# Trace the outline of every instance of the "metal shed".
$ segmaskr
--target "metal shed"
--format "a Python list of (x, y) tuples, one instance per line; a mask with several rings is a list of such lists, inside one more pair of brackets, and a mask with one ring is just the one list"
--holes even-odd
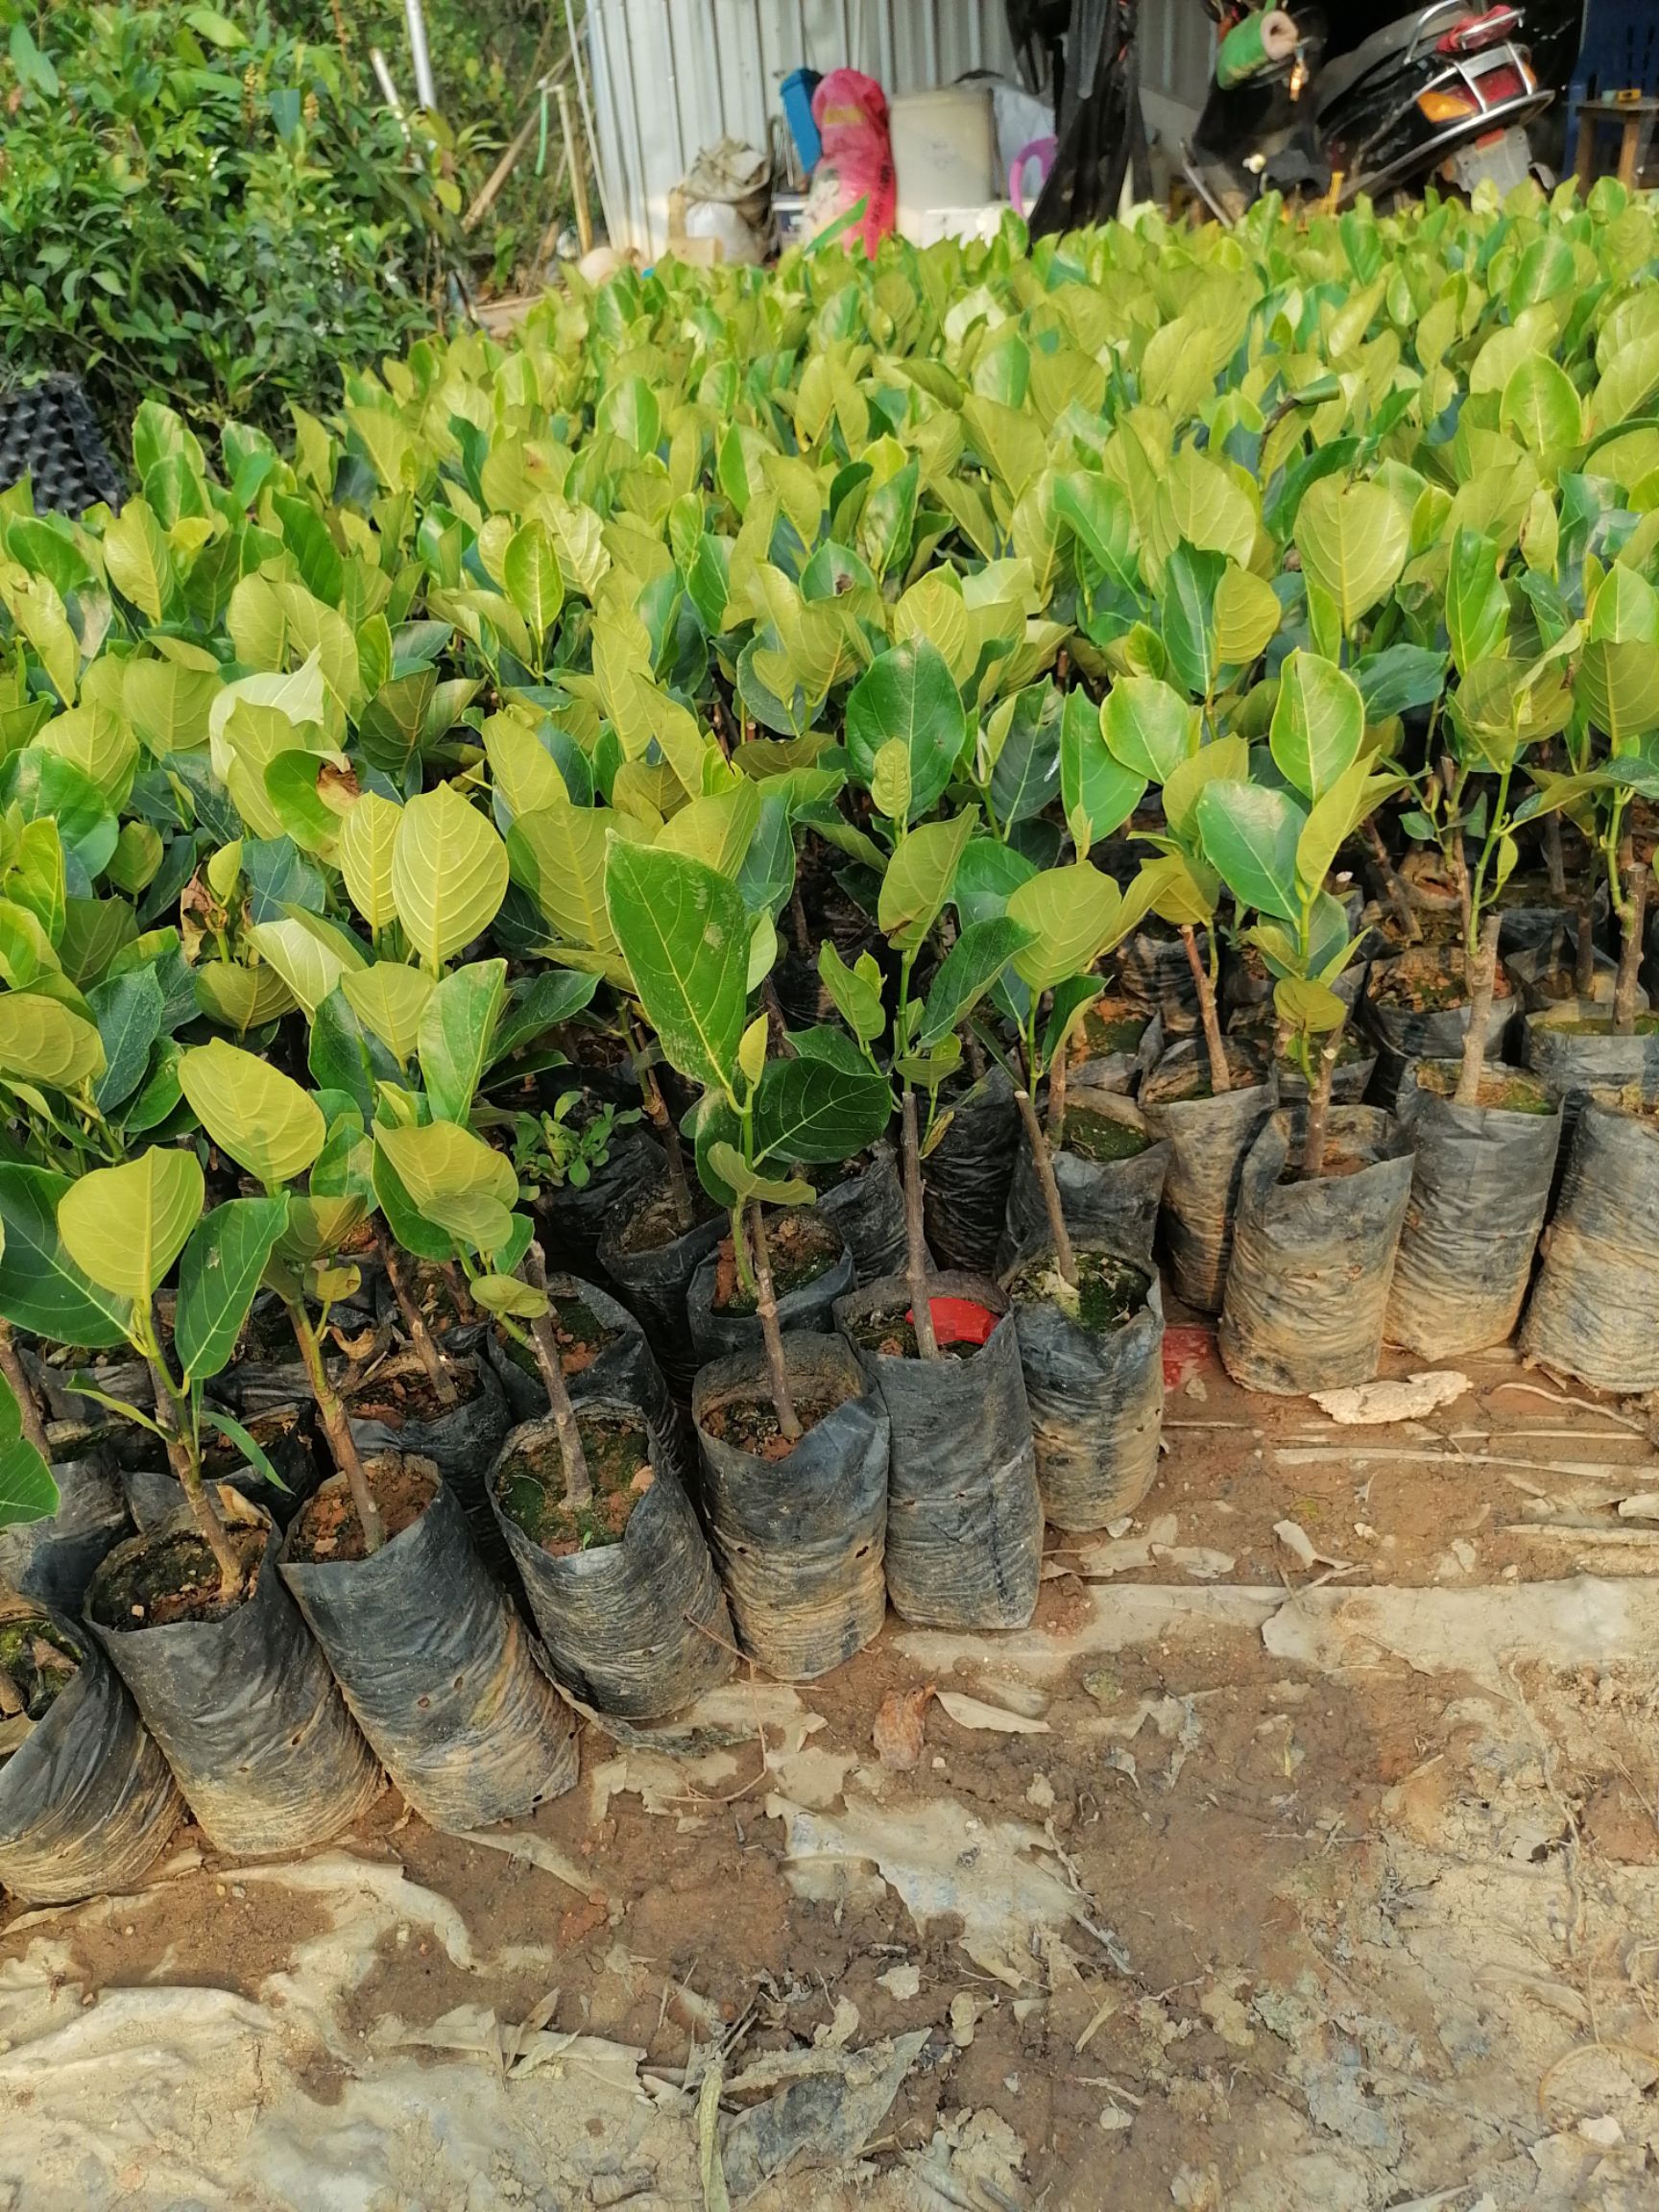
[[(701, 148), (728, 134), (764, 149), (781, 81), (793, 69), (854, 66), (877, 78), (890, 94), (925, 89), (978, 68), (1017, 74), (1001, 0), (589, 0), (588, 44), (597, 151), (613, 244), (651, 257), (668, 235), (667, 196)], [(1149, 127), (1177, 141), (1202, 104), (1210, 67), (1211, 25), (1197, 0), (1148, 0), (1142, 37), (1143, 98)]]

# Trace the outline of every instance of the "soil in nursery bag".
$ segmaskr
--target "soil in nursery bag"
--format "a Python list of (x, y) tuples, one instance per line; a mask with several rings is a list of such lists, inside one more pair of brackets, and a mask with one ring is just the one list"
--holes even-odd
[(1172, 1146), (1161, 1207), (1162, 1229), (1175, 1292), (1188, 1305), (1200, 1312), (1217, 1312), (1222, 1305), (1233, 1236), (1233, 1224), (1243, 1160), (1278, 1100), (1277, 1072), (1262, 1072), (1240, 1049), (1228, 1046), (1228, 1061), (1235, 1088), (1217, 1097), (1212, 1095), (1208, 1059), (1201, 1046), (1183, 1046), (1170, 1053), (1142, 1086), (1140, 1102), (1152, 1132)]
[[(1558, 950), (1552, 944), (1527, 948), (1503, 955), (1503, 970), (1523, 1015), (1558, 1009), (1578, 998), (1575, 954), (1575, 930), (1570, 930), (1565, 946)], [(1618, 962), (1597, 948), (1594, 951), (1590, 997), (1602, 1011), (1610, 1011), (1617, 979)], [(1647, 992), (1638, 989), (1636, 1001), (1639, 1011), (1647, 1010)]]
[(504, 1592), (477, 1557), (459, 1501), (429, 1461), (389, 1455), (367, 1462), (365, 1472), (385, 1523), (387, 1543), (369, 1555), (349, 1487), (338, 1475), (324, 1484), (289, 1530), (280, 1560), (281, 1576), (301, 1610), (373, 1750), (413, 1809), (433, 1827), (457, 1833), (521, 1816), (575, 1782), (578, 1763), (572, 1717), (538, 1662), (528, 1631)]
[(896, 1611), (915, 1624), (955, 1629), (1017, 1628), (1027, 1624), (1035, 1608), (1041, 1567), (1043, 1513), (1037, 1488), (1035, 1454), (1015, 1327), (1005, 1295), (987, 1278), (942, 1272), (929, 1278), (930, 1304), (942, 1357), (932, 1360), (914, 1357), (908, 1286), (902, 1278), (888, 1278), (837, 1303), (836, 1321), (886, 1409), (891, 1434), (886, 1551), (886, 1584)]
[[(833, 1301), (854, 1286), (854, 1262), (837, 1231), (814, 1210), (797, 1209), (769, 1213), (766, 1226), (780, 1326), (786, 1332), (828, 1334)], [(741, 1283), (730, 1232), (700, 1262), (687, 1292), (687, 1311), (695, 1349), (702, 1362), (760, 1347), (762, 1339), (755, 1291)]]
[(834, 1337), (802, 1336), (783, 1338), (787, 1372), (803, 1434), (792, 1442), (781, 1433), (770, 1394), (764, 1358), (744, 1353), (713, 1363), (699, 1374), (693, 1399), (709, 1537), (741, 1646), (781, 1680), (811, 1679), (843, 1663), (878, 1634), (884, 1617), (883, 1544), (887, 1518), (889, 1426), (885, 1407), (847, 1345)]
[(1586, 1101), (1578, 1118), (1553, 1219), (1543, 1239), (1543, 1259), (1520, 1334), (1522, 1356), (1609, 1391), (1633, 1394), (1659, 1388), (1659, 1123), (1633, 1094), (1597, 1092)]
[[(1378, 1050), (1374, 1042), (1355, 1024), (1349, 1023), (1341, 1033), (1333, 1079), (1332, 1101), (1341, 1104), (1361, 1103), (1377, 1066)], [(1270, 1004), (1235, 1016), (1228, 1024), (1228, 1037), (1238, 1042), (1262, 1067), (1273, 1057), (1278, 1022)], [(1282, 1058), (1277, 1063), (1280, 1101), (1290, 1104), (1306, 1099), (1310, 1088), (1301, 1069)]]
[[(576, 1403), (589, 1397), (616, 1399), (636, 1407), (645, 1421), (656, 1464), (669, 1466), (684, 1479), (691, 1464), (685, 1425), (638, 1321), (624, 1306), (597, 1286), (569, 1275), (549, 1275), (547, 1282), (555, 1337), (567, 1390)], [(533, 1348), (505, 1337), (491, 1337), (487, 1348), (506, 1391), (515, 1425), (538, 1421), (548, 1415), (548, 1399)]]
[(1659, 1014), (1639, 1013), (1629, 1032), (1613, 1031), (1610, 1005), (1573, 999), (1526, 1019), (1523, 1031), (1522, 1058), (1526, 1067), (1563, 1106), (1563, 1153), (1569, 1152), (1582, 1107), (1593, 1092), (1599, 1089), (1631, 1090), (1645, 1106), (1659, 1102)]
[(1291, 1395), (1370, 1381), (1379, 1366), (1393, 1262), (1411, 1188), (1411, 1142), (1392, 1116), (1368, 1106), (1331, 1109), (1324, 1172), (1313, 1181), (1299, 1175), (1302, 1115), (1281, 1108), (1265, 1122), (1244, 1163), (1218, 1344), (1227, 1371), (1246, 1388)]
[(1164, 1400), (1162, 1296), (1158, 1277), (1107, 1251), (1078, 1248), (1076, 1288), (1065, 1284), (1046, 1250), (1033, 1259), (1008, 1283), (1034, 1439), (1038, 1484), (1046, 1519), (1069, 1532), (1096, 1529), (1140, 1506), (1157, 1474)]
[(1197, 990), (1183, 938), (1142, 929), (1122, 944), (1118, 953), (1118, 989), (1131, 1005), (1161, 1018), (1166, 1040), (1193, 1033), (1200, 1025)]
[(1487, 1068), (1475, 1105), (1460, 1105), (1454, 1098), (1460, 1070), (1456, 1062), (1427, 1063), (1417, 1070), (1417, 1093), (1408, 1125), (1415, 1151), (1410, 1194), (1396, 1258), (1386, 1311), (1385, 1339), (1439, 1360), (1506, 1342), (1522, 1309), (1549, 1203), (1561, 1128), (1560, 1109), (1540, 1085), (1515, 1070)]
[[(1421, 1060), (1453, 1058), (1460, 1054), (1471, 1014), (1466, 953), (1461, 946), (1418, 947), (1372, 964), (1360, 1000), (1365, 1026), (1378, 1046), (1378, 1061), (1367, 1094), (1373, 1104), (1397, 1114), (1411, 1089), (1410, 1063)], [(1482, 1053), (1488, 1060), (1500, 1060), (1517, 1006), (1507, 979), (1500, 969)]]
[[(1173, 1151), (1169, 1139), (1155, 1140), (1143, 1116), (1127, 1098), (1077, 1089), (1068, 1091), (1059, 1142), (1049, 1139), (1053, 1168), (1067, 1228), (1071, 1237), (1150, 1262), (1161, 1200)], [(1041, 1182), (1023, 1133), (1009, 1190), (1003, 1236), (998, 1250), (996, 1273), (1002, 1277), (1019, 1257), (1048, 1239), (1049, 1226)]]
[(52, 1473), (60, 1496), (57, 1513), (40, 1521), (0, 1528), (0, 1585), (77, 1619), (93, 1572), (113, 1545), (132, 1533), (126, 1496), (112, 1455), (95, 1444), (85, 1455), (53, 1460)]
[(224, 1491), (232, 1541), (250, 1577), (240, 1597), (227, 1607), (208, 1548), (184, 1518), (118, 1546), (101, 1565), (88, 1593), (86, 1617), (157, 1742), (196, 1819), (215, 1848), (244, 1856), (302, 1850), (343, 1832), (370, 1807), (381, 1788), (381, 1775), (276, 1568), (276, 1531), (271, 1523)]
[(0, 1601), (0, 1884), (18, 1897), (38, 1904), (65, 1902), (141, 1882), (185, 1811), (166, 1764), (97, 1644), (63, 1612), (29, 1600)]
[(852, 1258), (855, 1287), (902, 1266), (906, 1248), (902, 1176), (895, 1148), (884, 1138), (818, 1197), (816, 1212), (838, 1232)]
[(1119, 994), (1102, 996), (1081, 1016), (1068, 1038), (1066, 1050), (1068, 1085), (1133, 1095), (1145, 1075), (1156, 1066), (1166, 1046), (1162, 1019)]
[(627, 1719), (659, 1719), (674, 1712), (730, 1676), (733, 1629), (702, 1529), (674, 1469), (659, 1458), (639, 1409), (624, 1398), (593, 1394), (577, 1403), (577, 1421), (594, 1494), (590, 1505), (572, 1512), (565, 1501), (565, 1475), (556, 1428), (549, 1417), (513, 1431), (491, 1476), (491, 1494), (556, 1676), (570, 1694), (602, 1715)]
[(604, 1164), (593, 1167), (585, 1186), (569, 1184), (544, 1190), (534, 1208), (541, 1230), (549, 1263), (588, 1277), (599, 1271), (598, 1251), (607, 1217), (615, 1207), (639, 1190), (657, 1185), (665, 1173), (662, 1148), (643, 1122), (613, 1129)]
[(727, 1218), (694, 1184), (690, 1193), (694, 1226), (681, 1232), (672, 1196), (664, 1180), (632, 1198), (624, 1198), (608, 1217), (599, 1242), (598, 1262), (623, 1302), (637, 1316), (674, 1395), (687, 1400), (698, 1363), (686, 1310), (687, 1291), (700, 1263), (719, 1240)]
[(398, 1453), (432, 1460), (460, 1502), (481, 1556), (494, 1569), (506, 1564), (487, 1495), (486, 1474), (513, 1420), (504, 1390), (490, 1361), (481, 1355), (445, 1356), (444, 1365), (458, 1394), (455, 1406), (445, 1406), (417, 1355), (401, 1351), (372, 1370), (347, 1405), (350, 1431), (362, 1458)]
[(938, 1111), (951, 1116), (937, 1142), (922, 1161), (926, 1242), (942, 1266), (969, 1272), (987, 1273), (994, 1265), (1002, 1232), (1021, 1124), (1011, 1081), (1002, 1068), (993, 1065), (979, 1078), (945, 1087)]

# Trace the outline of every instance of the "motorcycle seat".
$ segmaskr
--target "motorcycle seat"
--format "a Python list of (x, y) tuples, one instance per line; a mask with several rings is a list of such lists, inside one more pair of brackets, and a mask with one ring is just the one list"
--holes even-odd
[(1350, 52), (1328, 60), (1320, 72), (1315, 85), (1316, 116), (1322, 120), (1327, 111), (1365, 77), (1385, 66), (1406, 60), (1413, 52), (1463, 17), (1477, 12), (1460, 0), (1438, 0), (1440, 4), (1407, 14), (1377, 32)]

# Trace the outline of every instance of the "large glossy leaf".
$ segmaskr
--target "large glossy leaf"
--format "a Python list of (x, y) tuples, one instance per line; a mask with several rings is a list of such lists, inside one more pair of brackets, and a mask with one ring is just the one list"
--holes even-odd
[(1330, 788), (1359, 756), (1364, 734), (1364, 704), (1357, 685), (1341, 668), (1318, 656), (1298, 650), (1288, 657), (1284, 666), (1270, 729), (1270, 748), (1274, 761), (1285, 778), (1310, 802)]
[(420, 1018), (419, 1047), (421, 1074), (434, 1118), (441, 1120), (467, 1122), (479, 1081), (492, 1056), (493, 1034), (505, 999), (506, 961), (495, 959), (469, 964), (440, 980), (427, 1000)]
[(1573, 689), (1595, 726), (1618, 746), (1659, 729), (1659, 647), (1640, 639), (1618, 641), (1595, 638), (1585, 645)]
[(1171, 686), (1151, 676), (1128, 676), (1116, 682), (1101, 709), (1101, 727), (1108, 751), (1124, 769), (1147, 782), (1164, 782), (1186, 757), (1196, 749), (1198, 733), (1195, 711)]
[(570, 945), (607, 950), (616, 945), (606, 906), (605, 878), (608, 827), (620, 819), (608, 808), (576, 806), (565, 800), (532, 810), (514, 821), (507, 837), (513, 878), (533, 899), (560, 939)]
[(36, 992), (9, 991), (0, 994), (0, 1075), (74, 1092), (105, 1071), (106, 1056), (99, 1030), (70, 1008)]
[(76, 1265), (105, 1290), (140, 1305), (148, 1301), (164, 1279), (201, 1217), (204, 1194), (204, 1173), (193, 1151), (155, 1147), (117, 1166), (89, 1171), (69, 1187), (58, 1203), (58, 1227), (64, 1246)]
[(877, 757), (884, 744), (896, 740), (904, 746), (910, 769), (909, 820), (927, 812), (943, 794), (968, 739), (968, 723), (957, 685), (943, 655), (925, 637), (908, 637), (878, 657), (848, 696), (844, 740), (855, 774), (868, 789), (874, 776)]
[(966, 812), (946, 821), (920, 825), (905, 837), (890, 862), (880, 887), (878, 905), (878, 926), (900, 952), (913, 953), (919, 950), (946, 902), (950, 899), (957, 865), (972, 834), (974, 817)]
[(340, 977), (340, 989), (352, 1014), (406, 1067), (413, 1059), (417, 1049), (421, 1013), (437, 986), (425, 972), (382, 961), (361, 971), (347, 972)]
[(1175, 547), (1165, 565), (1161, 600), (1163, 637), (1171, 672), (1192, 697), (1207, 697), (1214, 686), (1220, 664), (1217, 627), (1217, 602), (1228, 565), (1222, 553), (1197, 550), (1183, 542)]
[(1577, 391), (1561, 366), (1547, 355), (1534, 355), (1517, 364), (1504, 386), (1501, 405), (1501, 422), (1515, 431), (1531, 451), (1541, 454), (1577, 447), (1583, 437), (1583, 411)]
[(1146, 792), (1146, 779), (1118, 761), (1106, 745), (1098, 712), (1085, 691), (1076, 687), (1066, 695), (1061, 731), (1060, 770), (1062, 807), (1079, 857), (1086, 857), (1092, 845), (1111, 835), (1129, 819)]
[(501, 581), (534, 640), (541, 642), (557, 619), (564, 600), (564, 580), (555, 547), (544, 525), (532, 518), (513, 536), (505, 551)]
[(48, 1465), (36, 1449), (22, 1434), (21, 1411), (9, 1382), (0, 1377), (0, 1528), (39, 1521), (57, 1512), (60, 1496)]
[(768, 1061), (762, 1072), (755, 1107), (755, 1148), (757, 1157), (780, 1159), (791, 1164), (839, 1163), (870, 1145), (884, 1132), (893, 1112), (893, 1095), (886, 1079), (854, 1052), (844, 1065), (804, 1053), (793, 1059)]
[(1024, 687), (1000, 705), (992, 718), (991, 733), (998, 745), (988, 793), (991, 813), (1003, 831), (1043, 812), (1059, 786), (1062, 699), (1047, 682)]
[(669, 1062), (692, 1081), (718, 1092), (732, 1088), (745, 1022), (751, 925), (736, 884), (694, 858), (617, 841), (612, 842), (606, 867), (606, 898), (611, 926), (627, 964), (639, 1000)]
[(544, 972), (512, 983), (494, 1031), (489, 1061), (492, 1067), (534, 1044), (585, 1009), (593, 998), (599, 980), (595, 974), (567, 972)]
[(1460, 674), (1500, 650), (1508, 626), (1509, 605), (1501, 575), (1501, 551), (1493, 540), (1475, 529), (1459, 528), (1454, 539), (1448, 578), (1445, 615), (1454, 659)]
[(469, 1130), (456, 1123), (441, 1121), (419, 1127), (378, 1125), (373, 1132), (375, 1144), (386, 1155), (408, 1196), (423, 1216), (474, 1251), (493, 1254), (512, 1233), (511, 1210), (517, 1198), (517, 1185), (510, 1162)]
[(1008, 900), (1007, 917), (1028, 933), (1029, 941), (1012, 959), (1015, 972), (1034, 992), (1052, 988), (1088, 970), (1113, 940), (1122, 910), (1122, 897), (1114, 881), (1089, 863), (1078, 863), (1039, 873), (1013, 891)]
[(96, 1021), (106, 1064), (94, 1086), (94, 1097), (100, 1111), (108, 1116), (128, 1100), (140, 1084), (147, 1070), (152, 1046), (161, 1032), (166, 1001), (154, 964), (125, 972), (92, 988), (86, 999)]
[(347, 890), (357, 912), (372, 930), (383, 929), (397, 918), (393, 880), (393, 860), (402, 809), (377, 793), (368, 791), (354, 804), (340, 831), (337, 855)]
[(403, 809), (393, 847), (391, 883), (397, 916), (411, 944), (433, 970), (476, 939), (495, 917), (508, 886), (508, 851), (488, 820), (450, 784), (442, 783), (411, 800)]
[(286, 1224), (288, 1202), (286, 1198), (235, 1198), (213, 1209), (201, 1222), (181, 1252), (174, 1346), (187, 1382), (200, 1382), (222, 1371), (230, 1359), (269, 1259)]
[(1331, 474), (1310, 485), (1295, 513), (1294, 538), (1306, 577), (1331, 599), (1345, 633), (1349, 631), (1389, 592), (1401, 574), (1409, 550), (1409, 522), (1386, 490), (1372, 482), (1346, 482)]
[(112, 1294), (90, 1278), (74, 1262), (58, 1230), (58, 1205), (72, 1187), (71, 1179), (44, 1168), (0, 1161), (0, 1316), (50, 1343), (101, 1350), (126, 1341), (131, 1310), (128, 1299)]
[(308, 1169), (322, 1149), (326, 1133), (325, 1120), (313, 1096), (270, 1063), (216, 1038), (207, 1045), (184, 1053), (178, 1073), (185, 1096), (214, 1143), (270, 1190), (293, 1180)]
[(959, 1026), (1015, 956), (1032, 944), (1032, 931), (1009, 914), (967, 925), (940, 965), (930, 983), (916, 1042), (923, 1049), (930, 1048)]
[(1280, 920), (1295, 922), (1301, 914), (1296, 874), (1298, 843), (1308, 817), (1286, 793), (1243, 781), (1215, 781), (1207, 784), (1199, 795), (1194, 812), (1204, 853), (1240, 905)]

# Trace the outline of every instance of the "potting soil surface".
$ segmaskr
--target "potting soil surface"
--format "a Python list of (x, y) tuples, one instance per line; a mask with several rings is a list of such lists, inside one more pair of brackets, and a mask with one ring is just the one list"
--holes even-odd
[(390, 1791), (361, 1828), (301, 1863), (235, 1864), (186, 1828), (147, 1888), (85, 1907), (8, 1913), (0, 1937), (0, 2204), (30, 2212), (235, 2206), (238, 2212), (759, 2207), (761, 2212), (1146, 2212), (1648, 2211), (1659, 2201), (1659, 1466), (1641, 1415), (1490, 1354), (1456, 1361), (1470, 1387), (1386, 1427), (1342, 1427), (1312, 1402), (1246, 1397), (1224, 1378), (1207, 1331), (1175, 1330), (1161, 1479), (1132, 1523), (1082, 1539), (1051, 1533), (1036, 1623), (999, 1639), (887, 1627), (861, 1657), (819, 1682), (788, 1687), (744, 1673), (654, 1741), (621, 1743), (585, 1723), (580, 1784), (532, 1818), (471, 1839), (431, 1833)]

